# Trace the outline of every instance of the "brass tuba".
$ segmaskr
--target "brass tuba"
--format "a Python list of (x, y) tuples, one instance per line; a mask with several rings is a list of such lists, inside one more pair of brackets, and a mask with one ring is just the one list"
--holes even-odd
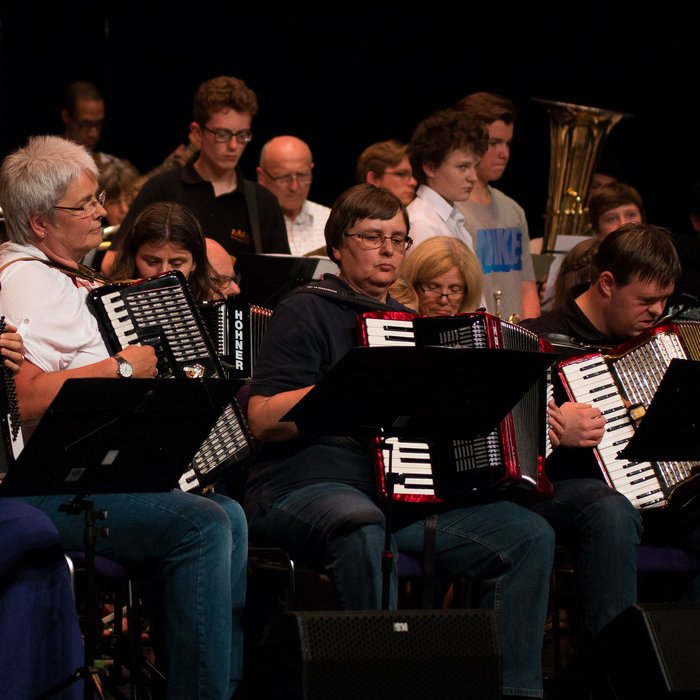
[(605, 139), (612, 129), (622, 118), (632, 116), (625, 113), (555, 101), (536, 99), (535, 101), (545, 105), (551, 117), (550, 131), (551, 154), (548, 197), (542, 253), (551, 253), (555, 251), (556, 235), (580, 235), (584, 227), (587, 199), (593, 175), (599, 159)]

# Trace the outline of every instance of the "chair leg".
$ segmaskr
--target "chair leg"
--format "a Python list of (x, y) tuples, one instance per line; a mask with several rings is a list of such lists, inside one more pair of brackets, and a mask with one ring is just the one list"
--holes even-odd
[[(139, 612), (139, 598), (135, 596), (131, 579), (123, 576), (115, 577), (96, 574), (97, 597), (101, 611), (107, 600), (113, 605), (112, 613), (104, 617), (97, 613), (101, 628), (94, 654), (95, 667), (99, 669), (99, 677), (94, 680), (103, 685), (108, 697), (115, 699), (134, 700), (151, 700), (157, 697), (164, 697), (165, 678), (145, 656), (141, 634), (141, 624)], [(78, 584), (78, 574), (85, 575), (84, 569), (77, 566), (67, 554), (66, 559), (77, 604), (83, 590)], [(113, 629), (108, 634), (108, 627)]]
[(551, 621), (551, 625), (553, 649), (553, 660), (554, 674), (558, 676), (562, 667), (561, 637), (560, 616), (560, 607), (558, 583), (556, 567), (553, 567), (550, 582), (550, 603), (549, 608)]

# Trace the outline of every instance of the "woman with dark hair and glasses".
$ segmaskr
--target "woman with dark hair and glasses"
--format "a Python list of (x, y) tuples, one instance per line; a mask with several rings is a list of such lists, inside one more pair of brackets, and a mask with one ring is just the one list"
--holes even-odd
[[(385, 516), (376, 485), (372, 439), (358, 436), (307, 434), (285, 416), (357, 343), (357, 315), (368, 308), (409, 311), (389, 295), (410, 242), (407, 209), (391, 191), (361, 183), (342, 193), (333, 205), (325, 230), (327, 252), (339, 267), (339, 275), (325, 275), (323, 284), (313, 284), (292, 293), (279, 303), (269, 323), (257, 357), (248, 406), (249, 424), (254, 435), (263, 443), (246, 485), (245, 504), (252, 539), (261, 545), (283, 547), (291, 556), (321, 568), (329, 576), (337, 605), (346, 610), (380, 609), (383, 599), (382, 552), (385, 546)], [(438, 567), (445, 572), (479, 579), (480, 607), (496, 609), (503, 654), (503, 696), (542, 697), (541, 651), (554, 544), (553, 531), (543, 519), (519, 505), (504, 500), (475, 505), (450, 502), (438, 504), (398, 504), (394, 511), (391, 547), (395, 556), (398, 551), (421, 557), (428, 515), (436, 515), (435, 559)], [(392, 559), (389, 606), (397, 606), (396, 569)], [(391, 374), (390, 363), (381, 370)]]

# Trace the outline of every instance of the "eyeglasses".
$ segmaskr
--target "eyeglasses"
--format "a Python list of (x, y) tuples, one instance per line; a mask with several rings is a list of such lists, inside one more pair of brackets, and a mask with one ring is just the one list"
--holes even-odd
[(403, 253), (412, 245), (413, 241), (409, 236), (386, 236), (376, 233), (345, 233), (344, 238), (356, 237), (360, 242), (362, 248), (369, 250), (381, 248), (386, 240), (390, 241), (397, 252)]
[(446, 296), (449, 302), (456, 301), (463, 297), (465, 292), (464, 289), (454, 290), (454, 289), (449, 292), (445, 293), (438, 287), (427, 287), (423, 285), (418, 285), (421, 290), (427, 299), (438, 300)]
[(97, 196), (93, 197), (90, 201), (79, 207), (71, 207), (54, 205), (50, 208), (66, 211), (76, 218), (85, 218), (94, 214), (98, 205), (104, 207), (106, 196), (106, 191), (102, 190)]
[(262, 171), (269, 180), (287, 186), (291, 184), (293, 180), (296, 180), (299, 185), (304, 185), (309, 184), (312, 180), (312, 172), (304, 173), (295, 173), (282, 175), (275, 177), (271, 175), (265, 170), (261, 168)]
[(410, 180), (413, 176), (412, 171), (408, 170), (401, 170), (395, 171), (389, 170), (385, 170), (383, 174), (393, 175), (399, 179), (404, 180)]
[(229, 143), (233, 137), (238, 143), (242, 145), (249, 143), (252, 139), (252, 131), (249, 129), (245, 129), (234, 132), (227, 129), (212, 129), (208, 127), (200, 127), (204, 130), (212, 134), (216, 143)]
[(241, 276), (239, 272), (231, 276), (224, 275), (212, 274), (212, 279), (217, 286), (221, 288), (227, 288), (233, 283), (240, 287)]
[(86, 120), (74, 120), (77, 127), (82, 130), (87, 131), (94, 129), (101, 130), (104, 125), (104, 120), (99, 120), (95, 121), (84, 119)]

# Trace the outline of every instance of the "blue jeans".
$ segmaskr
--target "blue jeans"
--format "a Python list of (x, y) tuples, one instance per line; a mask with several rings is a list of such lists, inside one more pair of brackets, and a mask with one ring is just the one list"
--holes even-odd
[[(109, 528), (109, 535), (97, 538), (96, 551), (119, 562), (127, 568), (131, 565), (142, 573), (147, 565), (150, 578), (159, 591), (167, 665), (165, 670), (168, 700), (200, 698), (229, 700), (241, 679), (243, 647), (241, 617), (245, 602), (247, 558), (247, 529), (244, 514), (238, 503), (224, 496), (214, 495), (203, 497), (176, 490), (162, 493), (99, 494), (90, 497), (96, 510), (106, 509), (109, 515), (103, 524)], [(57, 511), (67, 497), (48, 496), (22, 498), (46, 513), (55, 523), (65, 547), (71, 549), (83, 549), (83, 514), (71, 515)]]
[[(542, 518), (513, 503), (496, 502), (489, 504), (455, 508), (439, 515), (436, 534), (436, 563), (444, 571), (476, 578), (482, 583), (481, 606), (496, 609), (503, 660), (503, 694), (542, 697), (541, 659), (543, 635), (554, 546), (554, 532)], [(371, 498), (351, 486), (327, 482), (303, 487), (279, 499), (268, 510), (255, 512), (250, 519), (251, 538), (260, 544), (284, 547), (294, 556), (324, 567), (332, 582), (339, 605), (344, 609), (380, 609), (382, 587), (381, 554), (384, 548), (384, 513)], [(424, 538), (424, 522), (419, 520), (393, 533), (392, 549), (421, 556)], [(391, 607), (396, 608), (396, 573), (394, 565), (391, 588)]]
[(589, 640), (616, 616), (637, 601), (637, 560), (636, 547), (640, 543), (642, 527), (641, 516), (626, 497), (610, 488), (602, 480), (583, 478), (555, 481), (553, 498), (533, 505), (532, 509), (541, 515), (552, 525), (560, 542), (572, 548), (575, 555), (574, 566), (578, 607), (581, 612), (581, 632), (583, 640)]

